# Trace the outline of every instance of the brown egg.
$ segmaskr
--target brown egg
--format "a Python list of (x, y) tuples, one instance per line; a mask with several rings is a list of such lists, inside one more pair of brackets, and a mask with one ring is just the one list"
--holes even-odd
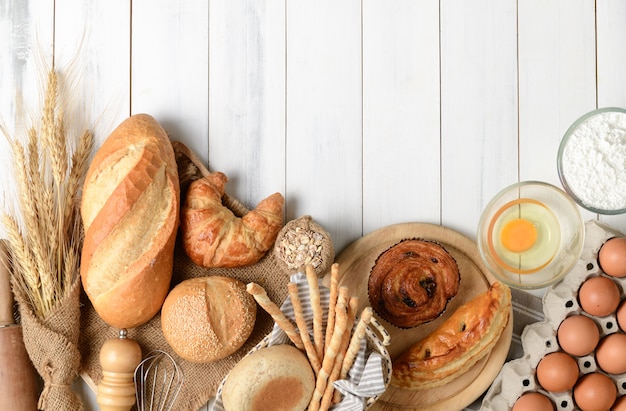
[(600, 249), (598, 255), (598, 261), (601, 268), (608, 275), (615, 277), (626, 277), (626, 237), (613, 237), (605, 242)]
[(616, 316), (618, 324), (622, 331), (626, 331), (626, 300), (624, 300), (618, 307), (617, 311), (616, 312)]
[(537, 379), (540, 385), (546, 390), (552, 392), (563, 392), (572, 389), (578, 379), (579, 370), (577, 362), (569, 355), (563, 352), (554, 352), (546, 355), (541, 359), (537, 367), (536, 372)]
[(618, 398), (611, 409), (611, 411), (626, 411), (626, 395), (625, 395)]
[(613, 381), (607, 376), (603, 374), (594, 372), (583, 376), (574, 388), (574, 400), (578, 406), (583, 411), (608, 411), (615, 402), (617, 394), (617, 390)]
[(596, 347), (600, 339), (600, 331), (594, 320), (584, 315), (573, 315), (563, 320), (559, 326), (557, 333), (558, 342), (563, 351), (571, 355), (578, 356), (583, 356), (592, 352)]
[(614, 313), (620, 302), (621, 294), (617, 285), (612, 279), (601, 276), (595, 276), (584, 281), (579, 289), (578, 296), (579, 302), (584, 311), (589, 314), (594, 316), (603, 317)]
[(536, 392), (527, 392), (518, 398), (511, 410), (512, 411), (554, 411), (554, 406), (551, 400), (546, 396), (540, 393)]
[(596, 349), (596, 362), (601, 369), (607, 373), (612, 374), (619, 374), (626, 373), (626, 334), (618, 333), (614, 333), (603, 338)]

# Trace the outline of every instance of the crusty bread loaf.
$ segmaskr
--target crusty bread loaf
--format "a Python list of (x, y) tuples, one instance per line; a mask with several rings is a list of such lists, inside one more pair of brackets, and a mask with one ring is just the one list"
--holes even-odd
[(189, 361), (203, 363), (219, 360), (235, 352), (247, 341), (253, 330), (256, 318), (256, 303), (253, 297), (247, 293), (245, 283), (232, 278), (220, 276), (209, 276), (189, 279), (177, 285), (168, 295), (163, 305), (161, 313), (161, 323), (163, 334), (167, 342), (178, 355)]
[(307, 409), (315, 386), (315, 376), (306, 355), (292, 345), (273, 345), (254, 352), (243, 358), (230, 372), (226, 378), (222, 392), (222, 401), (226, 411), (301, 411)]
[(169, 290), (172, 273), (174, 247), (179, 220), (180, 194), (177, 167), (172, 146), (165, 131), (154, 118), (145, 114), (138, 114), (128, 118), (116, 128), (97, 151), (91, 163), (84, 183), (81, 207), (81, 213), (85, 231), (80, 272), (84, 289), (99, 316), (109, 325), (119, 328), (131, 328), (147, 322), (158, 312)]

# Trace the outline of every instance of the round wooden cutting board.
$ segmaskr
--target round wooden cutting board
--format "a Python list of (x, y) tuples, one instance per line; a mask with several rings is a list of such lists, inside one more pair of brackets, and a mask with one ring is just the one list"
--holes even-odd
[[(461, 277), (460, 287), (457, 294), (449, 303), (443, 314), (436, 320), (408, 330), (400, 329), (377, 317), (391, 335), (391, 344), (388, 348), (392, 360), (412, 344), (428, 334), (447, 318), (460, 306), (478, 294), (484, 292), (495, 279), (484, 266), (475, 243), (458, 232), (438, 225), (423, 223), (404, 223), (384, 227), (356, 240), (341, 252), (335, 260), (339, 265), (340, 285), (348, 286), (352, 295), (359, 296), (359, 311), (369, 304), (367, 285), (370, 271), (377, 257), (384, 251), (404, 239), (417, 238), (436, 241), (446, 249), (457, 261)], [(486, 391), (499, 372), (506, 359), (511, 342), (512, 330), (512, 312), (509, 322), (502, 336), (490, 354), (461, 376), (447, 385), (427, 390), (415, 391), (396, 388), (390, 385), (386, 391), (371, 409), (390, 411), (408, 410), (431, 411), (456, 411), (461, 410), (470, 404)]]

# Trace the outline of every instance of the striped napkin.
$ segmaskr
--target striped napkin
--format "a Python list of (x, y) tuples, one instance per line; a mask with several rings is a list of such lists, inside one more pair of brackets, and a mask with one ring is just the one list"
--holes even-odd
[[(361, 342), (361, 346), (358, 354), (346, 380), (335, 381), (335, 388), (343, 394), (341, 402), (330, 407), (331, 411), (361, 411), (365, 409), (367, 398), (375, 396), (384, 392), (385, 388), (383, 369), (383, 357), (377, 352), (369, 349), (365, 337)], [(308, 281), (304, 273), (291, 274), (290, 280), (298, 285), (298, 295), (302, 305), (303, 315), (310, 331), (311, 339), (313, 338), (313, 310), (311, 306)], [(282, 329), (275, 324), (273, 330), (268, 339), (268, 346), (280, 344), (290, 344), (289, 339)], [(320, 284), (319, 288), (321, 305), (323, 312), (323, 318), (324, 330), (326, 325), (330, 296), (330, 290)], [(295, 313), (290, 298), (287, 298), (281, 307), (281, 311), (291, 320), (295, 323)], [(209, 411), (224, 411), (221, 396), (221, 386), (218, 390), (214, 403), (209, 406)]]

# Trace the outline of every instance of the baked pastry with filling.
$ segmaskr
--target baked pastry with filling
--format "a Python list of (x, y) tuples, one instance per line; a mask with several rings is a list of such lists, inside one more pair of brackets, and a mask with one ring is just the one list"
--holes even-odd
[(368, 284), (368, 293), (371, 306), (380, 317), (399, 328), (411, 328), (439, 317), (445, 309), (449, 300), (457, 294), (460, 281), (460, 275), (457, 263), (444, 247), (433, 241), (418, 239), (406, 239), (382, 253), (377, 259), (370, 273)]
[(393, 361), (392, 374), (390, 384), (397, 387), (415, 390), (429, 389), (446, 384), (465, 372), (491, 351), (499, 340), (508, 323), (511, 310), (511, 290), (501, 282), (494, 282), (488, 289), (460, 307), (434, 331), (410, 347)]

